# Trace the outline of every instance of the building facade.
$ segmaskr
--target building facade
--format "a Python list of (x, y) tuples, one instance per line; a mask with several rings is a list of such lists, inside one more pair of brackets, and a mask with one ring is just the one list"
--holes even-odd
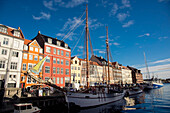
[(21, 62), (22, 64), (22, 54), (24, 42), (24, 36), (20, 28), (16, 29), (11, 27), (0, 24), (0, 80), (5, 80), (5, 88), (19, 88), (20, 82)]
[(63, 41), (56, 39), (58, 38), (54, 38), (41, 34), (40, 35), (40, 31), (37, 36), (34, 38), (39, 44), (41, 48), (43, 48), (44, 57), (48, 56), (45, 63), (44, 62), (43, 75), (43, 80), (45, 80), (52, 79), (54, 83), (58, 86), (63, 87), (65, 87), (65, 84), (70, 83), (70, 68), (71, 54), (71, 50), (69, 46)]
[(131, 71), (133, 70), (131, 70), (125, 66), (122, 66), (122, 80), (123, 84), (132, 84), (132, 72)]
[[(36, 81), (29, 76), (25, 76), (24, 74), (27, 70), (31, 68), (35, 65), (41, 60), (43, 59), (43, 50), (40, 46), (36, 40), (29, 40), (25, 39), (24, 42), (24, 47), (23, 52), (21, 72), (21, 79), (20, 84), (21, 82), (21, 88), (27, 88), (32, 86), (33, 85), (39, 84), (36, 82), (38, 81)], [(37, 75), (38, 74), (33, 74), (38, 78), (42, 78), (42, 71)]]

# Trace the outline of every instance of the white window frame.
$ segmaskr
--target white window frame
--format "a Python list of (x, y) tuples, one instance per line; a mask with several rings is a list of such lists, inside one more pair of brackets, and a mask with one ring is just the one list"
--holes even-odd
[(29, 55), (29, 60), (33, 60), (33, 55)]
[(51, 47), (46, 46), (46, 52), (51, 53)]
[(35, 52), (38, 52), (38, 48), (35, 48)]

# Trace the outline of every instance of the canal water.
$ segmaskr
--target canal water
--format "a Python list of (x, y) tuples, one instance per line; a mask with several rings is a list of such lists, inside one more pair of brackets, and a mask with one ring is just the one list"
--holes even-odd
[(164, 84), (164, 87), (157, 89), (153, 89), (149, 91), (144, 91), (143, 93), (135, 95), (129, 97), (125, 97), (125, 98), (119, 101), (109, 104), (94, 108), (77, 111), (69, 111), (69, 113), (105, 113), (119, 113), (117, 112), (124, 113), (170, 113), (170, 84)]

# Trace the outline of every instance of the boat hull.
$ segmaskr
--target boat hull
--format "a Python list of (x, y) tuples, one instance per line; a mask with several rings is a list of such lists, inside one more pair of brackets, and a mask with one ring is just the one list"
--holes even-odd
[(158, 88), (163, 87), (163, 84), (161, 83), (157, 83), (153, 82), (153, 86), (154, 88)]
[(104, 93), (100, 93), (93, 95), (95, 94), (81, 93), (69, 93), (67, 97), (68, 98), (68, 102), (72, 102), (81, 107), (82, 108), (86, 108), (98, 106), (110, 103), (116, 101), (117, 101), (123, 98), (125, 94), (125, 90), (123, 93), (116, 93), (110, 94)]
[(128, 94), (129, 96), (132, 95), (138, 94), (143, 92), (143, 90), (139, 89), (141, 90), (134, 91), (136, 90), (128, 90)]

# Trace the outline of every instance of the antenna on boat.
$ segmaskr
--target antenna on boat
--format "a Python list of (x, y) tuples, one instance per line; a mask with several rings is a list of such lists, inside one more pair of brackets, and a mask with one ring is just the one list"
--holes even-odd
[(108, 26), (106, 26), (106, 35), (107, 33), (106, 40), (106, 45), (107, 53), (107, 57), (108, 69), (108, 85), (110, 85), (110, 78), (109, 65), (109, 48), (108, 35)]
[(88, 80), (89, 76), (89, 72), (88, 68), (89, 66), (88, 65), (89, 61), (88, 54), (88, 37), (89, 33), (88, 28), (88, 4), (86, 4), (86, 70), (87, 68), (86, 73), (86, 78), (87, 84), (87, 88), (89, 88), (89, 81)]

